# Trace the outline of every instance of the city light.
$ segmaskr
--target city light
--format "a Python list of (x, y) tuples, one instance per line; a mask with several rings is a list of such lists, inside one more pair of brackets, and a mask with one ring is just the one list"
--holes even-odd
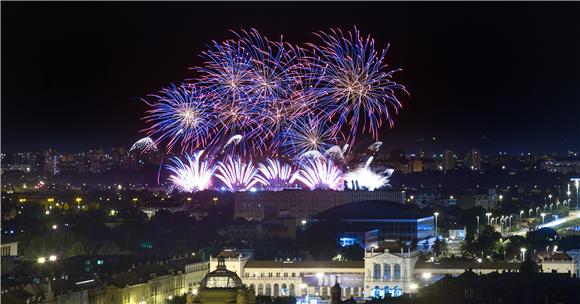
[(44, 264), (46, 262), (46, 258), (44, 257), (39, 257), (37, 260), (38, 263), (40, 264)]
[(57, 256), (55, 255), (50, 255), (49, 257), (49, 261), (56, 261), (57, 260)]

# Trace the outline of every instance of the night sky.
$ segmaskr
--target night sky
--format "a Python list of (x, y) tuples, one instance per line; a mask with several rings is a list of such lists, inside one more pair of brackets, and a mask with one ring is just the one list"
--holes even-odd
[(75, 152), (96, 147), (108, 149), (115, 144), (129, 146), (140, 137), (145, 124), (140, 119), (147, 107), (139, 99), (171, 83), (196, 76), (189, 68), (201, 63), (199, 54), (210, 41), (231, 38), (230, 29), (255, 28), (272, 39), (283, 35), (286, 41), (296, 43), (317, 41), (311, 32), (336, 27), (349, 30), (355, 25), (365, 34), (373, 35), (379, 48), (391, 44), (387, 59), (390, 66), (404, 68), (394, 79), (406, 85), (411, 98), (401, 95), (404, 105), (393, 129), (382, 132), (381, 138), (388, 148), (400, 147), (412, 152), (419, 148), (434, 152), (449, 148), (461, 151), (476, 147), (486, 152), (563, 152), (580, 148), (580, 3), (415, 3), (262, 3), (150, 3), (24, 3), (2, 2), (2, 119), (1, 126), (2, 152), (41, 150), (51, 147), (61, 151)]

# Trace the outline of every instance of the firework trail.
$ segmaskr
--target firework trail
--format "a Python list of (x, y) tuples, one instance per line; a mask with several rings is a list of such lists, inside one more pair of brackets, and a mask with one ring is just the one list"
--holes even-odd
[(340, 133), (342, 125), (347, 124), (349, 130), (345, 136), (352, 145), (362, 122), (362, 132), (371, 133), (374, 138), (378, 138), (378, 130), (386, 120), (392, 128), (393, 122), (391, 110), (397, 112), (402, 106), (395, 93), (399, 91), (406, 92), (404, 86), (393, 81), (391, 76), (399, 70), (389, 70), (384, 62), (387, 49), (383, 49), (379, 54), (375, 49), (374, 40), (368, 35), (365, 39), (355, 27), (353, 32), (344, 33), (340, 30), (331, 30), (327, 33), (322, 31), (316, 34), (321, 40), (321, 45), (308, 44), (320, 58), (318, 70), (325, 71), (319, 77), (324, 100), (326, 104), (328, 119), (335, 122), (333, 130), (335, 134)]
[(211, 106), (205, 99), (201, 90), (195, 87), (182, 84), (180, 87), (173, 85), (171, 87), (162, 89), (159, 95), (150, 95), (157, 100), (153, 103), (148, 103), (151, 107), (144, 119), (152, 125), (145, 130), (149, 136), (153, 136), (157, 137), (157, 143), (167, 140), (167, 148), (170, 152), (178, 142), (181, 146), (181, 152), (192, 151), (196, 148), (205, 146), (209, 141), (212, 135), (216, 122), (216, 117)]
[(267, 159), (265, 165), (264, 163), (260, 163), (258, 168), (259, 172), (255, 178), (263, 185), (269, 190), (278, 191), (285, 189), (291, 188), (291, 180), (293, 176), (293, 171), (291, 166), (287, 164), (283, 164), (278, 160)]
[(311, 189), (321, 189), (340, 190), (342, 186), (342, 171), (335, 166), (331, 160), (318, 159), (314, 160), (310, 159), (300, 164), (300, 168), (292, 178), (291, 182), (297, 180), (299, 181)]
[(174, 174), (169, 175), (169, 180), (182, 191), (193, 192), (201, 191), (207, 189), (211, 184), (211, 178), (215, 169), (207, 160), (201, 160), (201, 157), (204, 151), (203, 150), (190, 155), (185, 156), (187, 162), (184, 163), (179, 157), (174, 157), (171, 159), (172, 165), (167, 166), (168, 170)]
[(218, 162), (215, 176), (222, 181), (229, 190), (233, 192), (238, 191), (247, 191), (257, 183), (261, 182), (255, 178), (257, 170), (251, 162), (247, 163), (244, 163), (239, 156), (234, 156), (228, 155), (225, 162)]

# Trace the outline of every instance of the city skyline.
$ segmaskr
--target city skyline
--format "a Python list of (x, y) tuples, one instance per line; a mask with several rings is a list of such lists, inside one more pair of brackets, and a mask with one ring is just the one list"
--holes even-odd
[[(372, 33), (379, 48), (390, 46), (386, 61), (390, 68), (402, 68), (395, 78), (411, 91), (391, 130), (383, 128), (379, 137), (389, 148), (400, 147), (407, 151), (419, 149), (440, 151), (447, 149), (466, 151), (473, 147), (481, 149), (483, 153), (500, 152), (516, 153), (537, 152), (545, 153), (578, 150), (578, 99), (579, 93), (574, 84), (580, 82), (580, 62), (576, 55), (580, 46), (573, 38), (580, 28), (568, 18), (545, 19), (545, 8), (535, 5), (509, 7), (503, 4), (452, 4), (420, 5), (384, 3), (366, 4), (363, 8), (370, 16), (348, 15), (349, 4), (337, 4), (326, 8), (331, 16), (320, 17), (321, 8), (311, 4), (291, 5), (277, 4), (259, 5), (251, 4), (223, 6), (216, 3), (203, 6), (189, 3), (164, 6), (159, 18), (153, 18), (155, 7), (145, 4), (126, 7), (100, 4), (71, 6), (60, 9), (47, 4), (8, 4), (4, 24), (5, 58), (15, 58), (5, 63), (3, 82), (3, 152), (51, 149), (76, 152), (93, 147), (129, 146), (143, 135), (139, 131), (146, 127), (140, 117), (146, 106), (140, 99), (162, 87), (195, 76), (188, 68), (201, 64), (198, 55), (212, 39), (233, 38), (229, 30), (256, 28), (271, 38), (284, 33), (285, 40), (295, 43), (312, 40), (314, 31), (331, 27), (350, 29), (355, 24), (364, 34)], [(271, 14), (264, 14), (251, 23), (235, 19), (256, 8), (264, 12), (272, 12), (284, 8), (290, 12), (280, 18), (289, 18), (299, 11), (305, 20), (290, 28), (275, 21)], [(560, 4), (546, 9), (563, 14), (572, 14), (577, 6)], [(38, 112), (19, 105), (41, 103), (48, 99), (52, 105)], [(42, 71), (41, 83), (30, 87), (29, 71)], [(195, 20), (186, 19), (184, 7), (202, 12)], [(30, 43), (54, 40), (59, 43), (46, 43), (34, 49)], [(109, 16), (104, 24), (97, 22), (104, 11)], [(510, 19), (510, 10), (518, 11), (519, 20)], [(203, 24), (211, 24), (204, 33), (197, 31)], [(59, 21), (46, 24), (46, 20), (56, 17)], [(494, 24), (484, 23), (492, 14)], [(76, 27), (67, 27), (66, 23), (75, 21)], [(466, 15), (476, 21), (465, 22)], [(127, 14), (136, 10), (144, 14)], [(461, 29), (453, 25), (462, 21)], [(45, 131), (49, 134), (34, 138)], [(537, 64), (530, 68), (529, 61)]]

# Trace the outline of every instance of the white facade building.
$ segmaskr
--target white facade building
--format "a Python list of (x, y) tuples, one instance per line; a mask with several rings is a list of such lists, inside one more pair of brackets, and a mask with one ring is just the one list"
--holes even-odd
[(387, 295), (394, 296), (399, 296), (406, 292), (410, 292), (411, 287), (414, 283), (415, 269), (415, 265), (419, 257), (419, 252), (415, 250), (410, 250), (404, 251), (404, 249), (394, 244), (383, 244), (382, 246), (378, 246), (365, 250), (365, 254), (364, 261), (365, 269), (364, 290), (367, 297), (383, 297)]

